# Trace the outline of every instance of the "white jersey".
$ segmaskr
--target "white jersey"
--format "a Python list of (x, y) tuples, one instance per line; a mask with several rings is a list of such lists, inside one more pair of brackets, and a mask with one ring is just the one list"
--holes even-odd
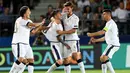
[[(68, 19), (67, 14), (62, 14), (62, 18), (64, 23), (65, 31), (72, 30), (70, 29), (78, 29), (79, 19), (75, 14), (72, 14)], [(77, 34), (77, 30), (76, 31), (76, 32), (71, 34), (65, 34), (65, 40), (79, 40), (78, 34)]]
[(102, 29), (106, 31), (105, 36), (106, 43), (109, 45), (113, 45), (120, 46), (118, 33), (118, 29), (116, 24), (112, 19), (110, 20), (106, 23), (106, 26)]
[(49, 28), (50, 27), (46, 33), (44, 33), (47, 39), (52, 42), (58, 42), (57, 37), (59, 34), (58, 35), (57, 30), (59, 30), (63, 31), (63, 28), (61, 24), (58, 24), (54, 22), (52, 22), (49, 24)]
[(21, 17), (17, 18), (17, 19), (15, 23), (15, 26), (13, 36), (12, 43), (22, 43), (29, 44), (30, 30), (31, 30), (27, 25), (30, 21), (32, 24), (32, 21), (30, 19), (26, 20), (25, 20)]

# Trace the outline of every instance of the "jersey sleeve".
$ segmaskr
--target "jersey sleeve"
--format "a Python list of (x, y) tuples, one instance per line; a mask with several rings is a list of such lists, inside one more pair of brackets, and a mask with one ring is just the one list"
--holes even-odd
[(77, 16), (76, 18), (74, 18), (72, 22), (73, 22), (72, 26), (73, 24), (72, 28), (78, 29), (79, 19)]
[(29, 23), (34, 23), (30, 20), (24, 20), (22, 23), (22, 25), (28, 26)]
[(111, 23), (107, 23), (105, 27), (102, 29), (107, 32), (107, 31), (111, 29), (112, 24)]

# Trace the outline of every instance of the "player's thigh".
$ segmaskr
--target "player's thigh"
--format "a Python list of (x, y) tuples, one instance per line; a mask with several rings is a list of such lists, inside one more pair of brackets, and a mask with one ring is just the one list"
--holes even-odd
[(12, 46), (12, 50), (13, 54), (16, 58), (17, 60), (19, 57), (23, 57), (24, 58), (26, 54), (26, 45), (18, 43), (13, 45)]
[(107, 57), (112, 58), (113, 54), (120, 48), (118, 47), (116, 47), (112, 45), (108, 45), (104, 51), (102, 55), (109, 56)]
[(72, 53), (79, 52), (80, 52), (80, 46), (79, 41), (73, 41), (69, 42), (71, 49)]
[(60, 49), (62, 49), (60, 45), (57, 43), (51, 43), (51, 48), (53, 55), (56, 61), (57, 60), (62, 59), (62, 57)]
[(16, 44), (11, 45), (12, 47), (12, 52), (15, 58), (18, 59), (18, 45)]
[(68, 49), (65, 45), (63, 48), (63, 56), (62, 54), (63, 58), (65, 58), (69, 57), (73, 54), (72, 53), (71, 49)]
[(119, 47), (113, 47), (108, 55), (109, 58), (112, 58), (115, 52), (116, 53), (118, 51)]
[(28, 45), (27, 48), (27, 52), (25, 58), (30, 59), (34, 59), (32, 47), (31, 49), (30, 45)]

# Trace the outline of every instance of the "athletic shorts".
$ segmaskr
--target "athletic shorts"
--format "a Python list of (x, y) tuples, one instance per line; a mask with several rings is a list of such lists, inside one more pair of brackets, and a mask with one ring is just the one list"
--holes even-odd
[(19, 57), (28, 58), (26, 59), (30, 58), (32, 59), (33, 57), (34, 59), (32, 48), (31, 49), (30, 45), (22, 43), (15, 43), (17, 44), (12, 44), (12, 50), (13, 54), (16, 58), (17, 60)]
[(72, 55), (72, 53), (76, 52), (80, 52), (80, 46), (79, 41), (65, 41), (65, 43), (67, 43), (71, 48), (72, 49), (68, 49), (64, 46), (63, 54), (64, 52), (63, 57), (64, 58), (66, 58)]
[(63, 47), (61, 43), (58, 42), (56, 43), (51, 42), (51, 50), (56, 61), (57, 60), (63, 59), (62, 56), (62, 51)]
[(119, 51), (117, 50), (121, 47), (120, 46), (110, 45), (108, 45), (104, 51), (102, 55), (105, 55), (109, 57), (110, 58), (112, 58), (113, 54), (117, 51)]

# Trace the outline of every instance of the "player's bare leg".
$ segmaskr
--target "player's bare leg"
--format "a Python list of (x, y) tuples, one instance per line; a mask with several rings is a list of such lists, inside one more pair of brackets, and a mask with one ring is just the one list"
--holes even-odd
[(19, 57), (13, 64), (13, 65), (9, 73), (16, 73), (21, 69), (20, 65), (22, 64), (19, 63), (22, 63), (24, 59), (23, 57)]
[(78, 65), (79, 66), (82, 73), (85, 73), (85, 70), (84, 65), (81, 58), (81, 52), (76, 52), (72, 53), (72, 58), (77, 61)]
[(50, 67), (46, 73), (51, 73), (58, 67), (63, 64), (63, 60), (61, 59), (58, 60)]
[(28, 73), (33, 73), (34, 71), (34, 59), (31, 58), (26, 60), (28, 60)]
[(66, 58), (65, 57), (63, 62), (65, 66), (64, 69), (65, 73), (71, 73), (71, 66), (70, 65), (72, 57), (70, 56)]
[(111, 73), (115, 73), (115, 72), (110, 61), (109, 60), (108, 56), (102, 55), (100, 58), (100, 59), (102, 63), (102, 73), (106, 73), (107, 71), (107, 67), (108, 67)]
[(22, 69), (17, 73), (23, 73), (25, 69), (27, 64), (28, 64), (28, 60), (26, 59), (24, 59), (20, 66), (21, 66)]

